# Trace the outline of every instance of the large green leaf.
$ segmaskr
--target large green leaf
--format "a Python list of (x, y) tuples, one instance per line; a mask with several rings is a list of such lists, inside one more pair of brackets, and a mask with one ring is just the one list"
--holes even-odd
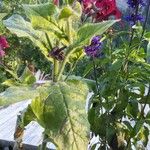
[(24, 11), (25, 9), (26, 14), (30, 20), (33, 28), (37, 30), (43, 31), (47, 33), (49, 36), (51, 42), (55, 42), (56, 39), (60, 41), (65, 45), (66, 45), (67, 41), (67, 36), (64, 32), (64, 29), (65, 23), (63, 23), (62, 27), (59, 23), (58, 19), (57, 19), (59, 14), (59, 10), (58, 9), (55, 5), (50, 3), (46, 3), (46, 4), (26, 5), (23, 5)]
[(27, 100), (34, 98), (38, 95), (38, 93), (35, 88), (28, 87), (24, 86), (25, 87), (21, 86), (14, 87), (16, 86), (8, 88), (5, 92), (0, 93), (0, 106), (2, 106), (12, 104), (20, 101)]
[(94, 23), (96, 24), (90, 23), (86, 24), (79, 29), (77, 35), (78, 36), (77, 43), (80, 43), (80, 45), (84, 45), (87, 44), (88, 41), (95, 35), (101, 35), (110, 27), (119, 20), (110, 20), (108, 21), (104, 21), (100, 23)]
[(50, 3), (46, 3), (46, 4), (27, 5), (23, 5), (24, 11), (25, 9), (26, 14), (29, 18), (34, 29), (38, 29), (46, 31), (51, 31), (60, 33), (62, 32), (59, 28), (57, 22), (53, 18), (54, 15), (57, 15), (58, 11), (58, 10), (56, 6)]
[(88, 136), (87, 136), (89, 129), (88, 125), (89, 126), (85, 109), (85, 105), (88, 92), (88, 88), (86, 84), (84, 82), (77, 80), (72, 80), (72, 81), (53, 83), (47, 87), (41, 89), (39, 88), (40, 93), (40, 97), (37, 97), (32, 101), (31, 106), (33, 112), (37, 118), (38, 122), (45, 128), (45, 132), (50, 136), (50, 138), (54, 140), (58, 147), (58, 149), (76, 150), (83, 149), (81, 150), (86, 150), (87, 149), (88, 141)]
[(82, 47), (89, 43), (90, 39), (94, 36), (97, 35), (101, 35), (108, 30), (108, 28), (112, 26), (115, 23), (119, 21), (117, 20), (110, 20), (108, 21), (104, 21), (100, 23), (88, 23), (79, 28), (78, 32), (77, 33), (77, 38), (76, 42), (74, 42), (71, 46), (70, 44), (70, 48), (69, 46), (67, 52), (70, 56), (70, 51), (71, 53), (76, 52), (77, 49)]
[(45, 56), (46, 58), (50, 60), (51, 59), (47, 57), (48, 55), (48, 47), (47, 40), (44, 33), (42, 31), (38, 31), (33, 29), (31, 23), (27, 21), (23, 20), (25, 19), (19, 15), (15, 14), (16, 15), (13, 15), (9, 18), (8, 19), (3, 21), (4, 25), (13, 33), (14, 33), (19, 37), (26, 37), (30, 39), (34, 44), (40, 48), (42, 52)]

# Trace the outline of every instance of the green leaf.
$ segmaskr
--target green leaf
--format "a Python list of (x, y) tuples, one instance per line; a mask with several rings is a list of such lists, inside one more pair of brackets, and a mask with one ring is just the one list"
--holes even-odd
[(133, 131), (131, 135), (133, 137), (138, 134), (141, 129), (143, 125), (144, 121), (143, 119), (139, 120), (138, 120), (135, 125)]
[(134, 117), (136, 119), (139, 111), (138, 102), (137, 100), (131, 100), (128, 104), (127, 109), (128, 113), (132, 115), (132, 117)]
[(40, 48), (42, 52), (45, 56), (47, 59), (52, 61), (48, 56), (47, 58), (48, 54), (48, 47), (47, 49), (48, 45), (47, 40), (45, 36), (45, 33), (33, 29), (31, 23), (24, 20), (24, 18), (19, 15), (15, 14), (16, 15), (13, 15), (9, 18), (8, 19), (3, 21), (4, 25), (13, 33), (17, 35), (19, 37), (26, 37), (30, 39), (34, 44)]
[(52, 83), (47, 88), (45, 85), (45, 89), (43, 89), (39, 88), (40, 96), (35, 98), (31, 103), (31, 107), (38, 120), (39, 123), (45, 128), (45, 132), (49, 135), (51, 139), (53, 139), (60, 149), (74, 150), (83, 149), (83, 150), (87, 148), (88, 142), (87, 134), (89, 130), (88, 125), (87, 117), (85, 109), (85, 105), (86, 99), (88, 93), (88, 89), (87, 85), (83, 82), (81, 81), (71, 82), (67, 81), (67, 82)]
[(38, 95), (38, 93), (35, 88), (24, 86), (19, 86), (15, 87), (16, 86), (12, 87), (11, 87), (7, 89), (4, 92), (0, 93), (0, 106), (12, 104), (20, 101), (27, 100), (34, 98)]
[(132, 125), (131, 127), (131, 122), (127, 121), (123, 121), (123, 122), (131, 133), (133, 130)]
[(46, 4), (27, 5), (23, 5), (23, 7), (26, 13), (29, 18), (34, 29), (36, 29), (48, 32), (48, 31), (57, 32), (58, 32), (60, 35), (62, 31), (59, 28), (56, 22), (56, 21), (53, 16), (58, 14), (58, 10), (56, 6), (56, 5), (50, 3), (46, 3)]
[(22, 84), (20, 83), (14, 79), (9, 79), (5, 80), (2, 84), (3, 85), (10, 86), (8, 87), (13, 86), (18, 86)]
[(30, 105), (28, 105), (28, 106), (22, 113), (22, 120), (23, 126), (27, 126), (30, 122), (36, 120), (36, 118), (35, 114), (34, 114), (32, 109)]
[(118, 117), (124, 116), (123, 115), (123, 114), (128, 104), (128, 99), (129, 101), (128, 96), (128, 91), (124, 89), (120, 89), (118, 100), (116, 103), (116, 105), (113, 109), (111, 113), (112, 114), (117, 118)]
[(88, 79), (80, 77), (81, 76), (74, 76), (72, 75), (68, 77), (67, 80), (67, 81), (72, 82), (82, 81), (86, 83), (88, 86), (90, 90), (95, 91), (96, 91), (96, 82), (93, 80)]
[(0, 21), (8, 14), (6, 13), (0, 13)]
[(147, 62), (150, 63), (150, 41), (147, 46)]
[(79, 29), (77, 35), (78, 36), (77, 43), (80, 43), (80, 45), (84, 45), (88, 43), (91, 38), (95, 35), (101, 35), (110, 27), (119, 20), (111, 20), (107, 21), (104, 21), (100, 23), (94, 23), (96, 24), (90, 23), (84, 25), (80, 28)]
[(144, 36), (145, 39), (150, 42), (150, 32), (147, 32)]
[(28, 84), (28, 85), (32, 84), (36, 82), (36, 79), (32, 72), (26, 67), (24, 70), (23, 74), (21, 75), (20, 79), (23, 84)]
[(50, 15), (51, 16), (56, 15), (58, 13), (58, 9), (57, 6), (51, 3), (40, 3), (42, 4), (27, 5), (23, 5), (24, 10), (25, 10), (27, 15), (30, 17), (34, 14), (31, 13), (34, 12), (37, 14), (38, 14), (43, 17), (48, 19)]

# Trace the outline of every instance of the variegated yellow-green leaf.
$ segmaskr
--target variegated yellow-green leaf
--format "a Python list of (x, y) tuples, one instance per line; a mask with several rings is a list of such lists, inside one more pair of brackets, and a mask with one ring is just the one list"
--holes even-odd
[(0, 94), (0, 106), (3, 106), (15, 103), (20, 101), (27, 100), (34, 98), (39, 95), (38, 94), (38, 93), (35, 88), (24, 86), (14, 86), (7, 89), (7, 90), (1, 93)]
[(40, 95), (32, 101), (31, 106), (33, 112), (37, 118), (38, 122), (45, 128), (46, 135), (47, 133), (53, 141), (57, 144), (58, 148), (58, 149), (75, 150), (86, 150), (88, 145), (88, 140), (89, 125), (87, 119), (87, 115), (85, 109), (85, 105), (88, 92), (88, 88), (86, 84), (84, 82), (77, 80), (72, 80), (65, 82), (51, 83), (50, 87), (45, 87), (45, 89), (39, 89)]

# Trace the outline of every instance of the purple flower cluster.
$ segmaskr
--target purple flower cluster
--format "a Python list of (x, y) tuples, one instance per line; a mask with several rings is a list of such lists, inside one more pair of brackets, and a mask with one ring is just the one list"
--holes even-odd
[(127, 2), (128, 6), (135, 9), (137, 5), (144, 6), (146, 5), (144, 1), (145, 0), (128, 0)]
[(126, 15), (126, 20), (132, 25), (134, 25), (138, 22), (144, 22), (144, 19), (141, 13), (140, 12), (145, 5), (146, 5), (145, 2), (147, 0), (128, 0), (127, 3), (129, 7), (129, 9), (131, 13), (127, 16)]
[(101, 52), (102, 42), (100, 41), (101, 37), (100, 36), (96, 36), (92, 38), (91, 43), (90, 45), (84, 47), (85, 53), (88, 55), (86, 56), (94, 57), (92, 58), (97, 57), (101, 54)]

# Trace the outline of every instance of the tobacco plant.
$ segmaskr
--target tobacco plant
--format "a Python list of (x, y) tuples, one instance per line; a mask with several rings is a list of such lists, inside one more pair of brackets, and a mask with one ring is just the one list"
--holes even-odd
[[(83, 47), (88, 44), (93, 36), (102, 34), (117, 21), (115, 20), (111, 20), (98, 23), (85, 23), (81, 21), (82, 8), (79, 2), (75, 2), (69, 5), (68, 3), (59, 7), (49, 2), (49, 3), (30, 5), (23, 5), (23, 9), (25, 10), (26, 16), (22, 16), (18, 14), (14, 14), (3, 22), (7, 29), (19, 37), (24, 37), (28, 38), (39, 48), (46, 59), (53, 63), (53, 71), (52, 80), (45, 84), (37, 87), (36, 84), (27, 84), (34, 80), (30, 72), (26, 73), (20, 77), (16, 77), (17, 82), (17, 86), (12, 86), (0, 95), (0, 104), (4, 105), (23, 100), (30, 97), (32, 99), (31, 103), (21, 114), (18, 118), (15, 135), (14, 135), (16, 142), (15, 147), (19, 149), (21, 146), (20, 142), (24, 127), (32, 121), (37, 121), (44, 129), (44, 137), (41, 149), (45, 149), (47, 141), (53, 142), (58, 149), (76, 150), (77, 149), (87, 149), (89, 138), (89, 125), (85, 108), (85, 103), (89, 90), (94, 89), (95, 85), (94, 81), (75, 76), (67, 76), (64, 74), (64, 70), (67, 64), (71, 65), (73, 63), (77, 61), (84, 56)], [(23, 98), (19, 97), (23, 94)]]

